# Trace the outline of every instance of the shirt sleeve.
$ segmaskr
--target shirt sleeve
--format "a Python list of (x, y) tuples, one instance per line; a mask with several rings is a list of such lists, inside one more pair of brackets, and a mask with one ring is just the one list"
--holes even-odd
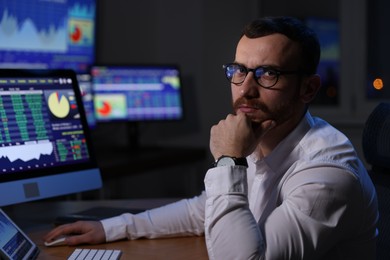
[[(265, 259), (371, 259), (370, 252), (365, 245), (375, 238), (375, 233), (364, 235), (374, 229), (370, 225), (375, 222), (366, 217), (371, 214), (375, 218), (374, 212), (370, 213), (372, 207), (364, 208), (375, 201), (369, 202), (365, 201), (369, 196), (365, 195), (360, 182), (360, 176), (342, 168), (326, 166), (311, 168), (298, 172), (285, 181), (280, 196), (281, 204), (273, 210), (261, 227), (265, 236), (267, 243)], [(344, 252), (348, 252), (348, 256), (344, 256)]]
[(126, 238), (131, 240), (144, 237), (147, 238), (154, 238), (180, 236), (200, 235), (204, 235), (204, 211), (205, 195), (203, 192), (201, 195), (190, 199), (185, 199), (157, 208), (153, 209), (137, 214), (126, 213), (112, 218), (101, 220), (105, 233), (107, 242), (113, 241)]
[(207, 196), (205, 211), (205, 229), (206, 243), (210, 259), (258, 259), (264, 251), (264, 240), (255, 219), (249, 208), (247, 193), (246, 167), (240, 166), (225, 166), (223, 167), (216, 167), (209, 170), (206, 175), (205, 180), (205, 184)]
[[(346, 234), (354, 234), (353, 228), (362, 223), (361, 216), (362, 209), (360, 205), (362, 200), (360, 185), (355, 175), (343, 169), (332, 167), (314, 168), (299, 172), (284, 182), (280, 197), (280, 201), (268, 215), (257, 223), (248, 205), (248, 193), (246, 183), (246, 168), (238, 166), (215, 167), (208, 171), (205, 178), (206, 191), (205, 226), (206, 245), (211, 259), (324, 259), (324, 254), (345, 238)], [(335, 259), (331, 257), (326, 259)], [(364, 259), (360, 257), (356, 259)]]

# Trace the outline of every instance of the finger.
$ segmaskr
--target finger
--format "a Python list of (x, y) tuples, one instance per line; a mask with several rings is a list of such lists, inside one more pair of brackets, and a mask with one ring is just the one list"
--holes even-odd
[(248, 126), (252, 126), (252, 119), (245, 113), (241, 111), (238, 111), (236, 115), (233, 115), (233, 116), (238, 118), (240, 120), (244, 120), (244, 121)]
[(74, 223), (61, 225), (57, 227), (52, 230), (44, 237), (45, 241), (53, 241), (51, 240), (58, 238), (56, 237), (72, 234), (79, 233), (80, 227), (79, 228), (80, 223), (76, 223), (78, 222)]
[(241, 114), (246, 115), (245, 112), (244, 112), (239, 109), (236, 111), (235, 112), (236, 116), (237, 115)]
[(276, 126), (276, 122), (273, 120), (267, 120), (263, 122), (262, 121), (261, 126), (264, 132), (267, 132)]
[(249, 119), (249, 118), (246, 113), (242, 112), (243, 111), (238, 110), (236, 114), (232, 116), (236, 116), (240, 118), (244, 117)]
[(63, 226), (59, 226), (53, 229), (48, 233), (44, 236), (44, 240), (48, 242), (52, 241), (53, 240), (57, 237), (63, 235)]
[(262, 137), (269, 131), (276, 126), (276, 122), (274, 120), (270, 119), (271, 120), (266, 120), (262, 122), (259, 124), (252, 124), (252, 127), (255, 128), (254, 131), (258, 140), (260, 138)]

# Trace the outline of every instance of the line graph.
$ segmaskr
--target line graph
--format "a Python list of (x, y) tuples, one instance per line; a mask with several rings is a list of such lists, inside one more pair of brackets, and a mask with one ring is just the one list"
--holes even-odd
[(8, 159), (9, 162), (12, 163), (19, 160), (26, 162), (33, 160), (40, 160), (43, 155), (52, 155), (54, 150), (53, 144), (47, 140), (42, 141), (33, 141), (23, 144), (14, 146), (10, 146), (0, 147), (0, 158)]
[(0, 37), (3, 41), (0, 41), (0, 48), (10, 50), (26, 50), (46, 52), (65, 52), (67, 49), (67, 11), (62, 5), (46, 4), (33, 1), (35, 2), (26, 2), (23, 9), (19, 6), (16, 10), (11, 2), (0, 8), (2, 10), (0, 22)]

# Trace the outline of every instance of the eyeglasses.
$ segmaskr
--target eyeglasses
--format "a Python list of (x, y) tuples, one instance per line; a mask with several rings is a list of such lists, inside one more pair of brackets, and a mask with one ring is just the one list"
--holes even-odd
[(248, 73), (252, 72), (255, 80), (259, 85), (265, 88), (271, 88), (276, 84), (278, 80), (280, 75), (291, 74), (299, 74), (303, 72), (297, 71), (283, 71), (275, 69), (271, 67), (264, 66), (260, 66), (254, 69), (246, 68), (245, 66), (235, 63), (224, 64), (223, 67), (227, 79), (233, 84), (237, 85), (241, 85), (244, 81)]

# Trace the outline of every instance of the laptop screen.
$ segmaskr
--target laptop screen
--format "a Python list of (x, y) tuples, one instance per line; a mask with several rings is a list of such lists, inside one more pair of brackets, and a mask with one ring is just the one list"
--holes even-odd
[(27, 237), (25, 233), (18, 228), (15, 223), (11, 221), (7, 215), (0, 209), (0, 259), (34, 259), (38, 255), (39, 251), (36, 245)]

